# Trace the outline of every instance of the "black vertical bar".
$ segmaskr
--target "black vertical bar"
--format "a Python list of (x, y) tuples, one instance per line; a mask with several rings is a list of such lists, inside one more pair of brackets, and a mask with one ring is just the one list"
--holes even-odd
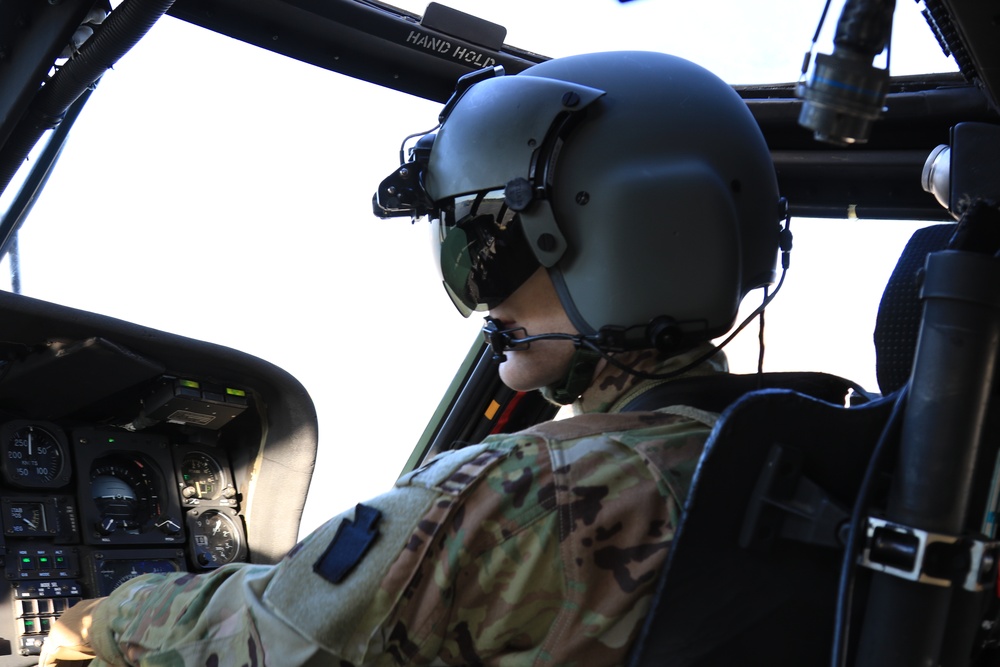
[(53, 130), (49, 140), (39, 155), (16, 196), (0, 220), (0, 259), (7, 252), (18, 231), (30, 212), (47, 182), (61, 154), (69, 135), (70, 131), (97, 84), (91, 85), (71, 106), (60, 124)]
[(22, 293), (20, 266), (20, 258), (18, 236), (16, 231), (11, 240), (9, 248), (11, 283), (11, 289), (13, 293), (18, 294)]
[[(989, 255), (946, 250), (928, 256), (922, 296), (925, 306), (902, 431), (899, 457), (886, 514), (889, 521), (930, 532), (952, 535), (963, 534), (973, 471), (992, 383), (1000, 334), (1000, 261)], [(976, 596), (952, 595), (952, 589), (876, 573), (873, 577), (857, 663), (866, 667), (938, 666), (951, 607), (954, 619), (971, 617), (953, 606), (974, 600)], [(948, 654), (969, 655), (970, 647), (949, 647)]]

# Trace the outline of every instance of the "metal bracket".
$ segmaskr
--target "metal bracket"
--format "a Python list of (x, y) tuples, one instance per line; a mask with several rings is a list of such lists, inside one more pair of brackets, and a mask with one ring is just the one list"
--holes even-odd
[(960, 586), (966, 590), (978, 593), (997, 580), (997, 565), (1000, 560), (1000, 542), (977, 537), (945, 535), (892, 523), (878, 517), (869, 517), (867, 523), (867, 540), (859, 561), (862, 566), (910, 581), (942, 587)]
[(775, 444), (770, 449), (747, 508), (740, 537), (740, 547), (763, 551), (769, 550), (777, 538), (794, 540), (799, 542), (836, 548), (842, 548), (841, 530), (850, 517), (849, 512), (838, 504), (824, 489), (802, 473), (802, 453), (793, 448)]

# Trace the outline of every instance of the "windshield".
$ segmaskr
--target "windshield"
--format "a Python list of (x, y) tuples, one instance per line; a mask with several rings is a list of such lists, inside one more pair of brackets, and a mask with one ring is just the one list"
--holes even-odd
[[(396, 163), (402, 137), (435, 125), (439, 105), (305, 65), (167, 17), (106, 75), (77, 122), (59, 164), (19, 238), (22, 290), (25, 294), (244, 350), (285, 368), (307, 387), (320, 414), (320, 452), (301, 529), (304, 535), (336, 511), (383, 491), (392, 483), (479, 330), (481, 320), (461, 318), (441, 287), (425, 229), (414, 229), (407, 220), (375, 220), (369, 199), (379, 181)], [(550, 56), (618, 48), (662, 50), (693, 59), (734, 84), (794, 81), (822, 10), (822, 2), (746, 3), (679, 3), (662, 0), (577, 0), (572, 3), (448, 3), (508, 27), (507, 43)], [(871, 336), (878, 300), (896, 255), (917, 223), (793, 220), (796, 242), (786, 287), (768, 311), (766, 370), (819, 370), (840, 374), (876, 390)], [(892, 59), (892, 74), (955, 69), (941, 53), (914, 5), (898, 9)], [(752, 327), (728, 348), (734, 371), (755, 371), (759, 345)]]

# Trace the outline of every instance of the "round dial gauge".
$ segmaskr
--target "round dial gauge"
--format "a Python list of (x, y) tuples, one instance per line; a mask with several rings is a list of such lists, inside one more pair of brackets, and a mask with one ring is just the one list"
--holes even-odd
[(194, 519), (193, 541), (196, 553), (195, 558), (198, 564), (203, 567), (217, 567), (237, 560), (243, 551), (241, 533), (233, 518), (217, 510), (207, 510)]
[(221, 467), (215, 459), (205, 453), (197, 451), (191, 451), (184, 455), (181, 466), (181, 470), (183, 482), (182, 495), (185, 499), (194, 498), (201, 500), (213, 500), (219, 497), (225, 482)]
[(52, 488), (64, 486), (69, 481), (69, 467), (67, 463), (65, 437), (55, 425), (25, 422), (14, 422), (4, 425), (2, 447), (3, 470), (5, 479), (10, 483), (23, 487), (34, 488)]
[(53, 532), (48, 525), (49, 521), (44, 502), (38, 501), (3, 498), (3, 511), (4, 531), (7, 536), (26, 537), (46, 536)]
[(156, 486), (142, 461), (128, 457), (111, 455), (95, 461), (90, 473), (90, 492), (98, 512), (96, 530), (105, 535), (120, 531), (138, 533), (159, 515), (159, 498), (156, 492)]

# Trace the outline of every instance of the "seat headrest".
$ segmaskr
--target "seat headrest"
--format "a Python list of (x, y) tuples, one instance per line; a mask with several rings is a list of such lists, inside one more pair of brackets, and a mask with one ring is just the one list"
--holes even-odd
[(881, 392), (886, 395), (902, 387), (910, 378), (922, 314), (919, 277), (929, 253), (945, 249), (957, 229), (954, 224), (947, 223), (923, 228), (916, 231), (905, 246), (884, 290), (877, 315), (874, 333), (874, 343), (876, 354), (876, 377)]

